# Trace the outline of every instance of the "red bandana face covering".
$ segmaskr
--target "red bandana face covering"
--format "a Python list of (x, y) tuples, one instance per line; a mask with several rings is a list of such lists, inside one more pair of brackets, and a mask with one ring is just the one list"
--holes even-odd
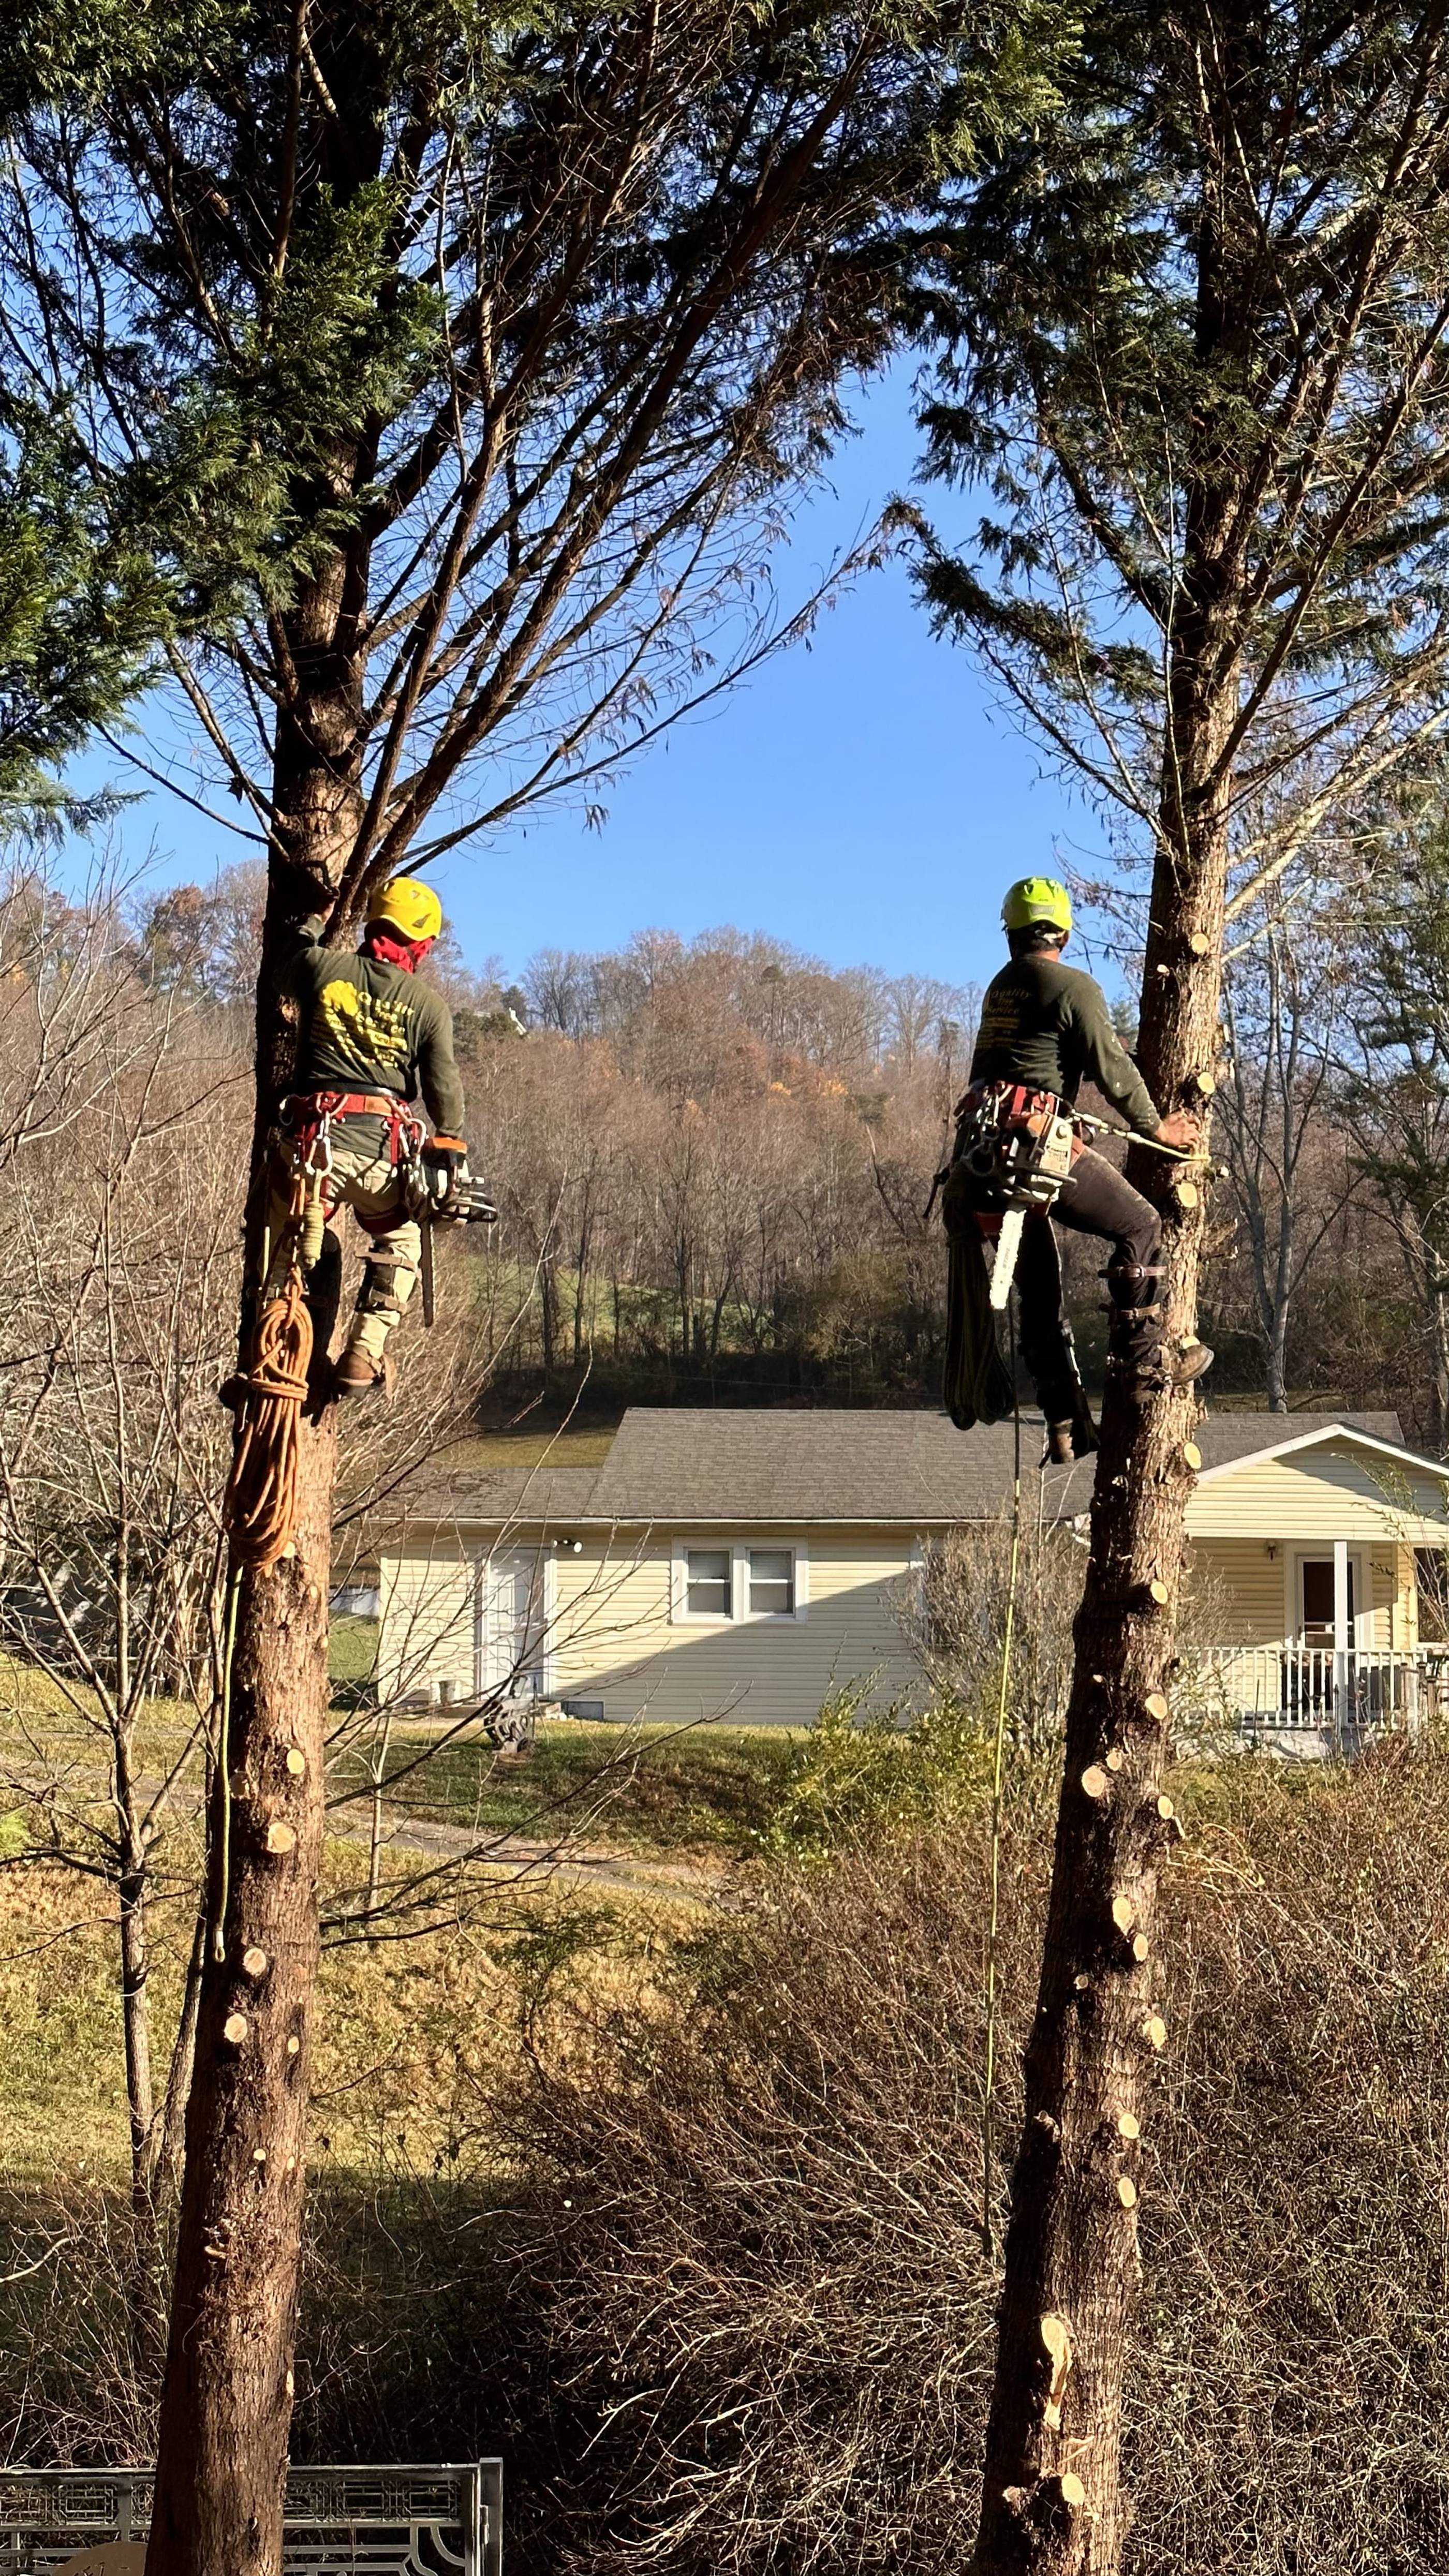
[(380, 925), (367, 929), (362, 952), (379, 962), (389, 963), (409, 974), (414, 973), (431, 942), (409, 942), (396, 938)]

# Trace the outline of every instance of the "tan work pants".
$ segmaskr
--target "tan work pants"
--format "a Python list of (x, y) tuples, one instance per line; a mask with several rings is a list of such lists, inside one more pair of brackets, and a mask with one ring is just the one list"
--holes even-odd
[[(380, 1362), (388, 1339), (418, 1281), (422, 1251), (420, 1225), (407, 1214), (400, 1168), (376, 1150), (379, 1121), (368, 1117), (336, 1119), (331, 1130), (331, 1166), (323, 1184), (329, 1221), (341, 1207), (350, 1208), (370, 1242), (357, 1307), (346, 1345)], [(268, 1294), (279, 1291), (278, 1260), (290, 1211), (293, 1177), (287, 1163), (274, 1161), (268, 1232), (274, 1249)]]

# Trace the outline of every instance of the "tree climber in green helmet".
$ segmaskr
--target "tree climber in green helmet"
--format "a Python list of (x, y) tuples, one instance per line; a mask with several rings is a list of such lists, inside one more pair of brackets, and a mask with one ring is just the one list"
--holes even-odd
[[(1133, 1391), (1189, 1382), (1207, 1370), (1213, 1354), (1200, 1341), (1169, 1353), (1164, 1346), (1159, 1300), (1161, 1221), (1156, 1210), (1102, 1154), (1081, 1149), (1051, 1208), (1026, 1218), (1017, 1270), (1022, 1351), (1048, 1423), (1048, 1458), (1062, 1464), (1096, 1445), (1063, 1306), (1060, 1260), (1051, 1219), (1110, 1243), (1108, 1369)], [(1115, 1030), (1104, 994), (1091, 977), (1061, 962), (1073, 922), (1069, 892), (1059, 881), (1031, 876), (1012, 885), (1002, 906), (1011, 959), (986, 990), (971, 1071), (968, 1103), (1009, 1086), (1049, 1095), (1069, 1111), (1087, 1077), (1138, 1135), (1178, 1149), (1192, 1148), (1200, 1136), (1199, 1122), (1185, 1110), (1162, 1117)], [(991, 1179), (953, 1168), (952, 1193), (960, 1210), (989, 1216), (1002, 1206)]]

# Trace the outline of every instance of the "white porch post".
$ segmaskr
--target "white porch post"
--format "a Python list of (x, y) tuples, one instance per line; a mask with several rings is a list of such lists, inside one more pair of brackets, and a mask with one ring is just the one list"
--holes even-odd
[(1349, 1654), (1350, 1640), (1348, 1542), (1344, 1539), (1336, 1539), (1333, 1544), (1334, 1705), (1336, 1730), (1341, 1744), (1349, 1712)]

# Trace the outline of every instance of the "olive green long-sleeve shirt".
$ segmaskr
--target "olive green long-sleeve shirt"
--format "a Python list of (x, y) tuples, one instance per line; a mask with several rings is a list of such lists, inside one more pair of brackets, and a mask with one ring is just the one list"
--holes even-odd
[(319, 946), (320, 922), (302, 924), (303, 945), (285, 977), (286, 988), (298, 1004), (299, 1022), (294, 1088), (300, 1094), (324, 1090), (384, 1093), (412, 1101), (420, 1095), (436, 1130), (456, 1138), (463, 1134), (464, 1096), (454, 1054), (451, 1013), (439, 995), (395, 965), (363, 955)]
[(1083, 1078), (1089, 1078), (1139, 1135), (1155, 1135), (1160, 1115), (1137, 1068), (1114, 1029), (1104, 994), (1092, 978), (1049, 955), (1039, 954), (1013, 959), (987, 986), (971, 1069), (972, 1082), (1012, 1081), (1051, 1093), (1074, 1104)]

